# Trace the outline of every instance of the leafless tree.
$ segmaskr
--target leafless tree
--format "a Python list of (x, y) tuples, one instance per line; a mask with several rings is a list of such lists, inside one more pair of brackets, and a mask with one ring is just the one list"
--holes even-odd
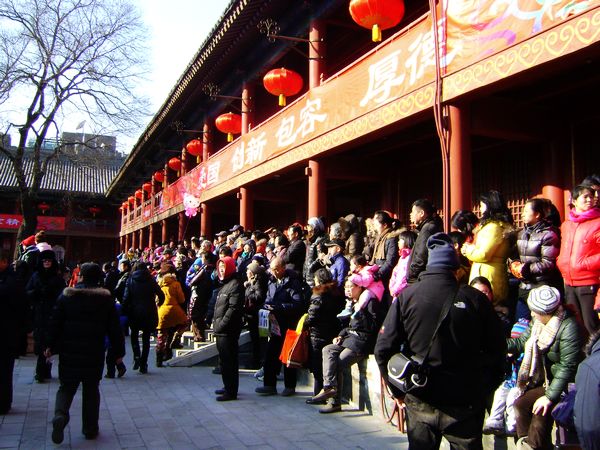
[[(142, 117), (147, 114), (149, 101), (137, 94), (136, 89), (145, 73), (145, 37), (144, 26), (135, 7), (127, 0), (0, 0), (0, 106), (5, 110), (19, 111), (19, 119), (15, 121), (0, 117), (6, 124), (5, 133), (18, 132), (18, 144), (9, 148), (0, 138), (0, 152), (10, 159), (17, 180), (23, 219), (17, 238), (33, 234), (37, 225), (36, 199), (50, 160), (56, 157), (63, 147), (59, 144), (54, 152), (42, 152), (42, 145), (45, 138), (59, 135), (57, 120), (62, 115), (76, 111), (85, 115), (93, 123), (116, 132), (140, 128)], [(32, 160), (32, 173), (26, 173), (24, 161), (28, 158)]]

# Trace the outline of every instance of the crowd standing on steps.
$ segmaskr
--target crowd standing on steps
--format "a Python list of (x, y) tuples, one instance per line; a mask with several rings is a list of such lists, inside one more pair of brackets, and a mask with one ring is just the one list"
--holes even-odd
[[(297, 369), (280, 358), (288, 330), (295, 330), (302, 316), (310, 351), (305, 365), (314, 375), (314, 392), (305, 403), (318, 405), (322, 414), (342, 411), (343, 370), (373, 354), (386, 381), (389, 358), (401, 350), (421, 360), (427, 355), (428, 381), (405, 395), (394, 391), (406, 410), (410, 448), (437, 448), (443, 435), (455, 448), (482, 448), (482, 433), (516, 437), (521, 448), (550, 448), (551, 412), (561, 402), (569, 384), (578, 381), (574, 421), (584, 448), (595, 448), (600, 420), (591, 420), (587, 415), (598, 415), (598, 393), (594, 390), (600, 306), (600, 218), (598, 176), (591, 176), (572, 190), (572, 207), (561, 225), (559, 212), (548, 199), (530, 198), (521, 211), (511, 213), (500, 191), (482, 193), (477, 211), (460, 210), (451, 215), (452, 230), (446, 235), (434, 204), (423, 197), (413, 202), (406, 228), (391, 211), (377, 210), (367, 219), (351, 213), (330, 223), (324, 216), (261, 231), (237, 225), (214, 234), (142, 249), (130, 248), (102, 266), (86, 263), (67, 269), (62, 252), (54, 252), (43, 231), (24, 240), (13, 269), (6, 254), (0, 258), (0, 303), (16, 320), (3, 319), (0, 361), (0, 414), (11, 410), (13, 359), (23, 354), (25, 333), (33, 330), (37, 360), (35, 380), (42, 383), (51, 377), (52, 355), (59, 354), (59, 390), (53, 428), (53, 441), (60, 442), (69, 417), (70, 399), (82, 382), (84, 391), (83, 432), (88, 439), (97, 436), (97, 393), (106, 357), (108, 377), (125, 375), (123, 337), (130, 328), (134, 370), (147, 374), (152, 338), (156, 338), (156, 367), (163, 367), (181, 345), (182, 332), (192, 330), (194, 342), (203, 342), (210, 327), (215, 335), (223, 387), (216, 391), (218, 401), (235, 401), (239, 395), (239, 336), (244, 327), (251, 333), (251, 364), (262, 382), (255, 392), (262, 395), (296, 396)], [(86, 313), (93, 311), (101, 319), (88, 326)], [(277, 390), (278, 375), (283, 364), (283, 390)], [(583, 345), (588, 335), (592, 336), (584, 363)], [(515, 227), (514, 214), (521, 214), (523, 228)]]

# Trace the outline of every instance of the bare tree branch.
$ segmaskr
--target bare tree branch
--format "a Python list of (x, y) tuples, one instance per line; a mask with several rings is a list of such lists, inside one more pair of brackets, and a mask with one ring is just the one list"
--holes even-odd
[[(58, 136), (56, 117), (64, 111), (75, 109), (86, 114), (90, 123), (96, 128), (111, 128), (115, 130), (136, 129), (147, 115), (148, 100), (135, 91), (146, 72), (145, 48), (146, 34), (138, 12), (129, 0), (0, 0), (0, 115), (3, 108), (17, 109), (18, 100), (27, 100), (21, 108), (22, 120), (8, 126), (8, 130), (15, 129), (20, 133), (15, 150), (0, 146), (0, 152), (11, 160), (19, 188), (26, 232), (31, 233), (36, 224), (36, 211), (34, 202), (50, 163), (64, 150), (60, 145), (52, 153), (42, 152), (43, 144), (51, 130)], [(25, 174), (25, 163), (32, 165), (31, 174)]]

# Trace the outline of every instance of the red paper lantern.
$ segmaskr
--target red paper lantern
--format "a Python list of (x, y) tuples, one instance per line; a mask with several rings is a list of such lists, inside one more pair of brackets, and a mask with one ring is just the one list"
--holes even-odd
[(237, 134), (241, 133), (241, 116), (230, 112), (221, 115), (216, 118), (215, 124), (218, 130), (224, 133), (227, 133), (227, 142), (233, 142), (233, 134)]
[(89, 211), (93, 216), (94, 217), (101, 212), (101, 208), (97, 206), (91, 206), (90, 208), (89, 206)]
[(133, 196), (129, 196), (128, 198), (128, 202), (131, 204), (135, 205), (135, 197)]
[(283, 68), (270, 70), (263, 78), (263, 83), (266, 90), (271, 94), (279, 96), (279, 106), (286, 106), (286, 97), (289, 96), (298, 94), (302, 88), (303, 84), (302, 77), (297, 73), (291, 70)]
[(202, 154), (203, 149), (203, 145), (201, 141), (198, 139), (194, 139), (186, 145), (186, 149), (188, 153), (194, 156), (196, 156), (198, 164), (200, 161), (200, 157)]
[(373, 42), (381, 42), (382, 38), (381, 31), (398, 25), (404, 16), (405, 8), (403, 0), (351, 0), (349, 6), (349, 10), (353, 20), (359, 25), (363, 27), (372, 29), (372, 38)]
[(121, 208), (123, 211), (127, 210), (129, 206), (129, 204), (127, 201), (122, 203)]
[(148, 193), (151, 193), (152, 189), (152, 184), (149, 182), (147, 182), (142, 185), (142, 189)]
[(50, 209), (50, 205), (45, 202), (40, 202), (42, 203), (38, 204), (38, 208), (42, 213), (43, 214)]
[(163, 183), (165, 179), (164, 170), (159, 170), (154, 173), (154, 178), (157, 182), (162, 183)]
[(179, 176), (179, 171), (181, 168), (181, 162), (180, 158), (176, 157), (172, 157), (168, 162), (168, 167), (177, 172)]
[(139, 189), (135, 191), (135, 198), (142, 200), (143, 198), (143, 191), (140, 189)]

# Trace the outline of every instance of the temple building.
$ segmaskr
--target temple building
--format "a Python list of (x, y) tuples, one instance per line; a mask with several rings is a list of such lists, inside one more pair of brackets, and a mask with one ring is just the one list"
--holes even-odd
[(539, 195), (551, 199), (563, 216), (569, 205), (569, 189), (590, 173), (599, 171), (600, 159), (594, 125), (599, 123), (600, 31), (600, 0), (511, 1), (369, 1), (379, 13), (367, 17), (362, 9), (349, 6), (368, 2), (332, 0), (289, 2), (281, 0), (233, 0), (141, 136), (106, 193), (121, 204), (120, 248), (143, 247), (168, 240), (213, 233), (237, 223), (251, 229), (285, 225), (319, 215), (331, 220), (352, 212), (365, 218), (378, 209), (390, 210), (406, 224), (411, 204), (417, 198), (428, 197), (436, 203), (447, 225), (453, 210), (476, 208), (479, 194), (492, 188), (503, 192), (517, 220), (526, 199)]

